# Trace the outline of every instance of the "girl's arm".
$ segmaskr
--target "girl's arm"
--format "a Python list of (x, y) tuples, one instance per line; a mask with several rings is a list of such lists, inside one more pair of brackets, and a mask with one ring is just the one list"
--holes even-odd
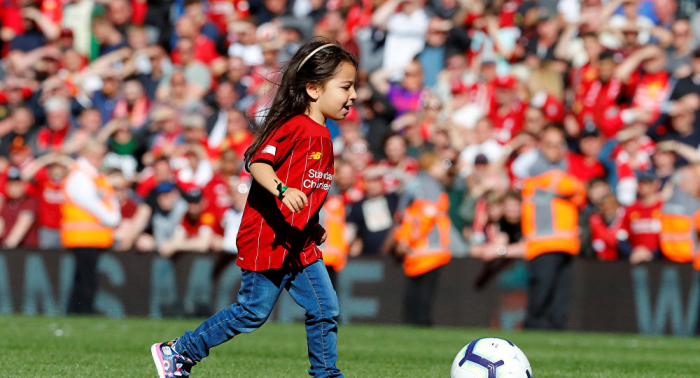
[[(276, 187), (281, 183), (283, 187), (287, 185), (279, 178), (278, 178), (272, 166), (266, 163), (260, 162), (255, 162), (250, 165), (249, 169), (252, 176), (255, 180), (259, 184), (269, 192), (279, 198), (279, 191)], [(282, 195), (282, 203), (286, 205), (289, 210), (293, 212), (300, 212), (308, 202), (307, 196), (300, 190), (295, 188), (287, 188)]]

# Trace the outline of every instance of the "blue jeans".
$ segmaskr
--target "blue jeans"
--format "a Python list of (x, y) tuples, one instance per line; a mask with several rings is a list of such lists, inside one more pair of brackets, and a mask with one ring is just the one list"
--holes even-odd
[(315, 378), (343, 377), (339, 369), (335, 366), (337, 358), (338, 301), (322, 259), (304, 267), (256, 272), (244, 270), (242, 274), (241, 287), (238, 294), (238, 302), (220, 311), (205, 321), (195, 331), (187, 331), (178, 341), (176, 347), (177, 351), (197, 362), (207, 356), (211, 348), (227, 341), (239, 334), (253, 332), (265, 323), (283, 289), (287, 289), (294, 300), (307, 311), (305, 323), (307, 334), (308, 354), (311, 365), (308, 373)]

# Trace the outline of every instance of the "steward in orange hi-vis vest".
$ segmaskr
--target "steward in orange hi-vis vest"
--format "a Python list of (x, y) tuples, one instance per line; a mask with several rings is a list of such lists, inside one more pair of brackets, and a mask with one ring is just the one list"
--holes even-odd
[(660, 241), (660, 248), (664, 256), (673, 262), (686, 263), (692, 262), (695, 269), (700, 271), (700, 245), (698, 241), (698, 232), (700, 229), (700, 201), (692, 196), (676, 187), (671, 197), (662, 207)]
[(119, 210), (114, 194), (113, 187), (106, 176), (92, 167), (86, 162), (79, 160), (72, 167), (62, 185), (66, 200), (61, 206), (61, 224), (60, 235), (63, 248), (110, 248), (114, 240), (114, 226), (104, 225), (98, 214), (94, 214), (92, 210), (78, 204), (72, 199), (75, 193), (67, 193), (66, 186), (75, 174), (81, 174), (90, 178), (97, 192), (98, 200), (104, 208), (115, 211)]
[(324, 263), (327, 267), (331, 267), (336, 272), (342, 271), (347, 262), (347, 258), (349, 247), (349, 243), (346, 224), (346, 214), (343, 201), (340, 196), (328, 196), (319, 216), (319, 222), (327, 233), (327, 238), (324, 244), (318, 247), (321, 249)]
[(406, 201), (406, 193), (399, 204), (399, 210), (403, 210), (403, 216), (395, 234), (395, 241), (407, 243), (408, 251), (403, 260), (403, 266), (405, 273), (408, 277), (416, 277), (447, 264), (451, 259), (452, 255), (450, 249), (450, 232), (451, 222), (448, 215), (449, 199), (441, 184), (427, 174), (421, 172), (413, 181), (415, 188), (407, 187), (405, 192), (409, 192), (410, 200)]
[(526, 242), (525, 251), (526, 260), (530, 260), (542, 254), (552, 252), (563, 252), (573, 255), (578, 254), (580, 249), (579, 229), (578, 225), (579, 207), (584, 203), (586, 196), (585, 190), (581, 182), (561, 168), (555, 168), (533, 177), (525, 179), (522, 190), (522, 228), (523, 236)]

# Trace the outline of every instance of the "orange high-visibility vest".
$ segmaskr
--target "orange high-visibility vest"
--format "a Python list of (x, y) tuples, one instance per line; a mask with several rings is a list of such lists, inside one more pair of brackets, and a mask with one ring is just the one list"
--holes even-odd
[(403, 214), (403, 218), (395, 234), (395, 241), (408, 243), (408, 254), (404, 257), (403, 266), (406, 276), (413, 277), (424, 274), (448, 263), (451, 259), (452, 255), (449, 248), (450, 242), (450, 233), (451, 222), (447, 213), (449, 205), (448, 195), (444, 192), (439, 194), (437, 202), (424, 199), (414, 199), (411, 205), (407, 207)]
[(320, 248), (322, 252), (325, 265), (332, 267), (334, 271), (338, 272), (342, 270), (346, 264), (349, 247), (349, 242), (347, 238), (346, 225), (346, 215), (343, 200), (338, 196), (328, 196), (320, 214), (320, 222), (326, 231), (327, 237), (325, 242)]
[[(110, 227), (103, 226), (99, 219), (91, 213), (73, 202), (65, 191), (65, 184), (72, 174), (83, 169), (79, 163), (75, 163), (71, 169), (68, 175), (62, 184), (62, 188), (65, 194), (65, 201), (61, 206), (61, 223), (60, 236), (63, 247), (68, 248), (84, 248), (88, 247), (95, 248), (108, 248), (113, 245), (114, 237), (113, 238), (114, 230)], [(107, 206), (111, 206), (111, 201), (114, 195), (113, 188), (107, 177), (101, 173), (93, 178), (96, 187), (102, 200)], [(89, 174), (88, 177), (94, 176)]]
[(581, 182), (573, 176), (560, 169), (553, 169), (537, 176), (524, 179), (522, 193), (522, 230), (525, 241), (525, 258), (530, 260), (544, 253), (557, 252), (562, 252), (574, 255), (579, 253), (580, 243), (578, 222), (579, 212), (578, 207), (583, 204), (586, 195), (585, 190)]
[(698, 243), (698, 233), (700, 225), (700, 201), (681, 191), (675, 188), (672, 197), (662, 206), (661, 223), (661, 230), (659, 235), (661, 252), (671, 261), (682, 263), (687, 263), (692, 262), (695, 269), (700, 270), (700, 243)]

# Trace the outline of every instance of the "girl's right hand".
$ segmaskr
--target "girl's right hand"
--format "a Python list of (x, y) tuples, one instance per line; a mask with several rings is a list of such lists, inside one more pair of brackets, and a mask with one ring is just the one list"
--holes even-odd
[(282, 202), (286, 205), (289, 210), (293, 212), (297, 212), (301, 211), (308, 202), (307, 196), (300, 190), (291, 187), (284, 190)]

